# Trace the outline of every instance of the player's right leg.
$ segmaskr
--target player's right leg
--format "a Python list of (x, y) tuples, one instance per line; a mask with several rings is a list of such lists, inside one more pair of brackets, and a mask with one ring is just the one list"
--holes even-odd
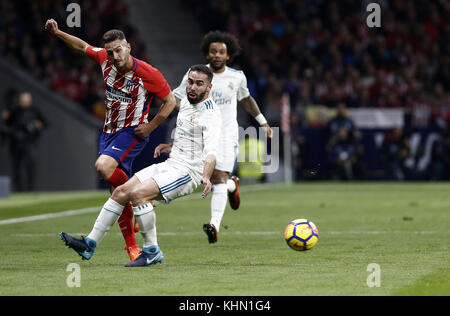
[(124, 209), (124, 205), (130, 201), (130, 193), (135, 185), (139, 183), (136, 177), (133, 177), (125, 184), (116, 188), (111, 196), (101, 209), (100, 213), (95, 222), (92, 230), (87, 237), (76, 238), (64, 232), (61, 233), (60, 236), (67, 246), (76, 252), (85, 260), (89, 260), (93, 255), (96, 248), (115, 222), (117, 221)]

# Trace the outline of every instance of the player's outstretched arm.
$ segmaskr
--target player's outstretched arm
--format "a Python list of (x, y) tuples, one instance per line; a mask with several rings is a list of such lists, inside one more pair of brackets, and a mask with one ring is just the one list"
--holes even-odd
[(248, 96), (248, 97), (241, 100), (242, 103), (246, 111), (256, 119), (260, 125), (262, 127), (266, 130), (266, 134), (267, 138), (272, 138), (273, 132), (271, 128), (265, 119), (260, 110), (258, 105), (252, 96)]
[(65, 42), (68, 46), (77, 52), (84, 54), (86, 53), (86, 49), (89, 45), (89, 44), (82, 40), (76, 37), (59, 30), (57, 22), (53, 19), (48, 19), (45, 25), (45, 29), (52, 34), (55, 35)]
[(162, 99), (162, 104), (158, 112), (154, 118), (148, 123), (142, 124), (135, 128), (135, 134), (139, 137), (145, 138), (153, 132), (162, 122), (166, 120), (168, 116), (172, 113), (176, 105), (176, 101), (174, 96), (172, 92), (170, 92), (169, 95)]

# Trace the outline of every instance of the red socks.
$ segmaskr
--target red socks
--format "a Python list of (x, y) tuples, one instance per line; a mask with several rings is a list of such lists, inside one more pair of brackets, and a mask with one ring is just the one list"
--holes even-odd
[[(135, 237), (133, 221), (133, 212), (131, 204), (127, 203), (121, 215), (118, 220), (118, 223), (126, 243), (127, 248), (132, 247), (138, 247), (137, 242)], [(107, 181), (109, 184), (115, 188), (127, 182), (128, 181), (128, 177), (122, 169), (116, 168), (113, 174)]]
[(111, 177), (107, 180), (108, 183), (114, 187), (117, 187), (127, 182), (128, 181), (128, 177), (124, 171), (118, 168), (117, 167)]
[(119, 217), (118, 222), (120, 228), (126, 244), (127, 248), (127, 249), (131, 247), (138, 247), (138, 245), (136, 239), (134, 230), (133, 217), (133, 211), (132, 207), (130, 203), (127, 203), (123, 211), (121, 216)]

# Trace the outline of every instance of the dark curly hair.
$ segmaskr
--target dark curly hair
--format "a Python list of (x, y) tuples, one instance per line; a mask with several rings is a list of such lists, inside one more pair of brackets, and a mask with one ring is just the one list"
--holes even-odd
[(211, 31), (204, 36), (200, 45), (201, 50), (206, 57), (210, 49), (209, 48), (211, 43), (219, 42), (220, 43), (226, 43), (227, 51), (229, 57), (231, 62), (236, 56), (240, 54), (241, 50), (240, 46), (239, 41), (236, 37), (231, 34), (218, 31)]

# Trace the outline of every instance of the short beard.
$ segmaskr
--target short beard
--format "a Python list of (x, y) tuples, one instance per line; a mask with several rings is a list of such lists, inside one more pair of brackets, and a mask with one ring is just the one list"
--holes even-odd
[(214, 71), (212, 72), (217, 71), (223, 68), (226, 64), (225, 62), (223, 63), (218, 67), (216, 67), (211, 61), (209, 64), (210, 68)]
[(192, 104), (196, 104), (200, 102), (205, 96), (207, 92), (205, 90), (204, 92), (199, 94), (197, 97), (198, 98), (192, 99), (188, 96), (187, 95), (188, 101)]

